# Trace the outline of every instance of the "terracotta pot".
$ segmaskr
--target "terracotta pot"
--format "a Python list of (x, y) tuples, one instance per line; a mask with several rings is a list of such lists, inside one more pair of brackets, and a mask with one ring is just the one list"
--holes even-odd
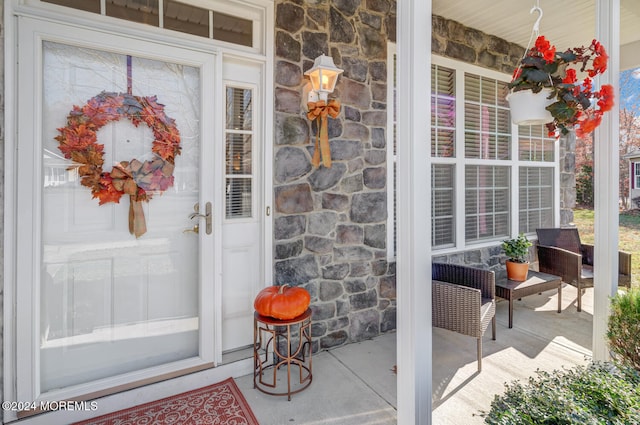
[(507, 275), (508, 279), (521, 282), (526, 280), (528, 275), (529, 263), (520, 263), (514, 262), (507, 260), (506, 265)]
[(530, 90), (523, 90), (509, 93), (505, 98), (509, 103), (511, 111), (512, 122), (517, 125), (538, 125), (548, 123), (553, 121), (553, 117), (549, 111), (544, 108), (555, 102), (555, 98), (547, 99), (551, 93), (551, 89), (544, 88), (538, 93), (534, 93)]

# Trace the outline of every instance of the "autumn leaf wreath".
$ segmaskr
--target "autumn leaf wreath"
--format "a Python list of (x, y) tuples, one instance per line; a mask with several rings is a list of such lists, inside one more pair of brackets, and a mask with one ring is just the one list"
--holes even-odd
[[(121, 197), (126, 194), (130, 197), (129, 220), (129, 232), (139, 237), (146, 232), (146, 225), (141, 202), (148, 202), (155, 193), (162, 193), (174, 184), (174, 175), (175, 159), (180, 153), (180, 135), (174, 120), (165, 114), (163, 105), (158, 103), (156, 96), (140, 97), (127, 93), (103, 92), (88, 100), (82, 107), (74, 105), (67, 118), (67, 127), (57, 128), (60, 134), (55, 138), (59, 143), (59, 148), (66, 158), (76, 163), (71, 168), (77, 168), (81, 184), (91, 189), (92, 197), (99, 199), (99, 206), (109, 202), (119, 203)], [(136, 128), (142, 123), (146, 124), (152, 131), (154, 138), (151, 150), (155, 155), (153, 159), (142, 162), (136, 159), (117, 162), (109, 172), (103, 170), (104, 160), (104, 145), (97, 142), (97, 131), (108, 123), (118, 121), (122, 118), (128, 118)]]

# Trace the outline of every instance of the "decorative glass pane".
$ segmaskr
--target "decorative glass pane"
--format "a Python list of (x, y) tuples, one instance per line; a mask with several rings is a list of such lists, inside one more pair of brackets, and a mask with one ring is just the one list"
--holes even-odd
[(100, 0), (41, 0), (44, 2), (64, 6), (95, 13), (100, 13)]
[(533, 233), (537, 227), (553, 227), (553, 196), (554, 190), (553, 181), (553, 175), (554, 169), (550, 167), (521, 167), (519, 171), (519, 232), (528, 233)]
[(465, 74), (465, 101), (480, 103), (480, 92), (481, 88), (480, 81), (480, 77), (470, 74)]
[(486, 78), (482, 78), (482, 85), (481, 89), (482, 97), (482, 103), (485, 104), (493, 105), (497, 104), (496, 89), (496, 81), (491, 79)]
[(204, 37), (210, 37), (209, 28), (209, 10), (189, 5), (179, 2), (171, 0), (164, 0), (164, 28), (170, 29), (186, 33)]
[(106, 15), (113, 17), (155, 26), (159, 26), (158, 4), (158, 0), (106, 0)]
[(480, 158), (480, 133), (465, 132), (465, 158)]
[(226, 91), (226, 129), (231, 130), (252, 130), (252, 91), (247, 89), (228, 87)]
[(434, 164), (432, 170), (432, 246), (436, 247), (453, 246), (455, 239), (455, 169), (454, 165)]
[[(181, 1), (171, 0), (163, 0), (163, 27), (172, 30), (249, 47), (253, 47), (253, 21), (246, 19), (191, 5), (185, 4), (188, 0)], [(105, 0), (105, 14), (108, 16), (158, 27), (160, 23), (159, 14), (159, 0)], [(101, 0), (40, 0), (44, 2), (100, 14), (101, 10)]]
[(550, 137), (544, 125), (537, 125), (533, 126), (518, 126), (519, 159), (526, 161), (551, 162), (555, 162), (555, 146), (556, 140), (554, 136)]
[(213, 11), (213, 38), (217, 40), (228, 42), (249, 47), (253, 46), (253, 21)]
[[(225, 123), (226, 145), (225, 149), (226, 155), (226, 173), (227, 177), (226, 194), (226, 218), (243, 218), (252, 216), (253, 144), (252, 116), (253, 112), (252, 103), (252, 90), (238, 87), (226, 87), (226, 116)], [(240, 175), (244, 178), (234, 177)]]
[(479, 132), (481, 129), (481, 114), (479, 105), (471, 104), (465, 104), (465, 118), (464, 122), (466, 131), (472, 131)]
[[(455, 157), (455, 127), (456, 123), (455, 110), (456, 106), (455, 97), (455, 71), (441, 66), (433, 65), (432, 70), (431, 125), (432, 123), (432, 136), (432, 156), (437, 157)], [(439, 138), (444, 136), (444, 140)]]
[(497, 102), (498, 106), (506, 108), (510, 107), (509, 106), (506, 97), (510, 91), (506, 82), (498, 81), (497, 84)]
[[(506, 160), (510, 158), (511, 123), (509, 110), (502, 106), (504, 102), (502, 95), (504, 86), (495, 80), (487, 78), (482, 78), (469, 74), (465, 74), (465, 117), (464, 122), (466, 134), (465, 145), (465, 157), (469, 158), (492, 159), (501, 159)], [(479, 137), (472, 134), (479, 133)]]
[(454, 157), (455, 149), (455, 130), (439, 129), (436, 133), (437, 146), (436, 147), (440, 157)]
[(226, 218), (246, 218), (252, 216), (252, 182), (250, 178), (226, 178)]
[(510, 134), (511, 130), (511, 119), (509, 110), (501, 109), (497, 109), (497, 132), (504, 134)]
[(226, 174), (252, 174), (252, 136), (245, 134), (227, 134), (226, 141)]
[(509, 167), (467, 165), (465, 169), (465, 221), (466, 232), (465, 241), (495, 240), (509, 236), (509, 208), (510, 202)]

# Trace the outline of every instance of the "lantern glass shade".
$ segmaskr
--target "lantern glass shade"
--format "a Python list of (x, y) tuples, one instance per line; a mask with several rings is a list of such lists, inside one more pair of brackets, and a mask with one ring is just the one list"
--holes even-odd
[(317, 93), (320, 99), (326, 101), (328, 94), (334, 91), (338, 77), (343, 71), (335, 66), (332, 58), (323, 54), (315, 59), (314, 66), (304, 73), (309, 76), (313, 91)]

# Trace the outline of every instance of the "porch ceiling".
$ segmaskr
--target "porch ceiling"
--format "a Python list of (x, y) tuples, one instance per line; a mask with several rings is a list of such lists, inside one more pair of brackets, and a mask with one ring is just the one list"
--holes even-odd
[[(536, 0), (433, 0), (432, 10), (434, 14), (459, 22), (465, 25), (516, 43), (526, 47), (534, 23), (538, 15), (529, 13), (532, 7), (536, 4)], [(570, 1), (540, 0), (539, 3), (544, 13), (540, 26), (540, 33), (546, 35), (548, 39), (560, 49), (589, 44), (595, 33), (595, 8), (596, 0), (574, 0)], [(621, 70), (640, 66), (640, 1), (636, 0), (621, 0), (620, 36), (621, 46)]]

